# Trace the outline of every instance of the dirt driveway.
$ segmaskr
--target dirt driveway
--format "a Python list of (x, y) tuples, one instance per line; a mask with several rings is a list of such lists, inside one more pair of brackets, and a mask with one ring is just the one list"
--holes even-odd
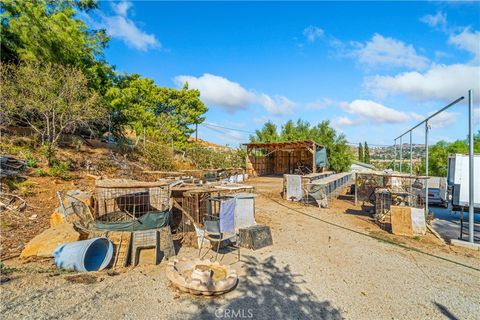
[[(242, 262), (236, 263), (234, 254), (227, 254), (222, 261), (230, 264), (239, 271), (240, 281), (235, 290), (223, 296), (212, 298), (195, 297), (175, 291), (164, 277), (165, 265), (140, 267), (115, 275), (102, 272), (93, 274), (90, 281), (70, 281), (72, 275), (49, 271), (40, 274), (37, 265), (24, 266), (22, 270), (13, 272), (10, 280), (1, 285), (1, 313), (3, 319), (231, 319), (433, 319), (477, 319), (480, 312), (480, 255), (476, 252), (461, 251), (442, 245), (431, 235), (418, 239), (409, 239), (391, 236), (378, 229), (347, 197), (332, 203), (330, 209), (319, 209), (280, 200), (281, 178), (256, 178), (248, 182), (257, 187), (256, 214), (257, 222), (271, 225), (275, 245), (256, 251), (242, 250)], [(196, 256), (196, 249), (181, 247), (178, 256)]]

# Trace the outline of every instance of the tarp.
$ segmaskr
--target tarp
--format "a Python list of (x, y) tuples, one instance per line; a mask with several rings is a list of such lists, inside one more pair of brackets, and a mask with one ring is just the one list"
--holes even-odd
[(284, 176), (287, 181), (286, 184), (286, 199), (289, 200), (298, 201), (302, 199), (303, 195), (301, 176), (299, 175), (293, 175), (285, 174)]
[(256, 224), (255, 219), (255, 212), (254, 208), (255, 194), (251, 193), (240, 193), (234, 195), (236, 200), (235, 213), (235, 230), (252, 226)]
[(220, 229), (222, 232), (233, 233), (234, 231), (234, 225), (236, 200), (232, 199), (230, 200), (221, 202), (220, 211), (219, 216), (220, 214)]
[(315, 153), (315, 160), (317, 167), (326, 167), (327, 165), (327, 155), (326, 148), (320, 148), (322, 149), (317, 149)]
[(416, 235), (424, 235), (426, 232), (426, 225), (425, 214), (424, 209), (420, 208), (411, 208), (411, 217), (413, 233)]
[(137, 219), (130, 221), (119, 222), (111, 223), (94, 223), (94, 229), (102, 230), (117, 231), (137, 231), (155, 229), (164, 227), (169, 224), (170, 216), (170, 211), (154, 211), (148, 213)]

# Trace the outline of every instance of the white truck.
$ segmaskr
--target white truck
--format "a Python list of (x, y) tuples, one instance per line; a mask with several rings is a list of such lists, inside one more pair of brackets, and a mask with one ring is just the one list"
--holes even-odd
[[(462, 208), (467, 209), (469, 206), (469, 156), (464, 154), (451, 154), (448, 156), (447, 171), (447, 179), (440, 180), (440, 195), (444, 201), (449, 203), (454, 209), (458, 209)], [(475, 210), (480, 209), (480, 155), (476, 154), (474, 157), (474, 206)]]

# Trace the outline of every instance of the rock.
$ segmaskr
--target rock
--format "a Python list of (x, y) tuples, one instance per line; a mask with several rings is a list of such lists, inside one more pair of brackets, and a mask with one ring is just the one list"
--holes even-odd
[(50, 217), (50, 226), (53, 227), (66, 222), (65, 219), (65, 217), (59, 212), (59, 208), (57, 208), (52, 214)]
[(51, 227), (67, 222), (86, 222), (91, 219), (89, 215), (86, 211), (87, 206), (90, 207), (92, 203), (92, 195), (90, 192), (86, 192), (79, 190), (69, 190), (63, 198), (63, 203), (67, 216), (66, 218), (59, 207), (52, 214), (50, 218), (50, 223)]
[(72, 224), (66, 223), (61, 223), (50, 228), (44, 231), (32, 239), (25, 247), (22, 252), (20, 256), (22, 258), (26, 258), (35, 256), (38, 257), (53, 257), (53, 252), (60, 244), (65, 243), (77, 241), (81, 240), (81, 236), (74, 228)]

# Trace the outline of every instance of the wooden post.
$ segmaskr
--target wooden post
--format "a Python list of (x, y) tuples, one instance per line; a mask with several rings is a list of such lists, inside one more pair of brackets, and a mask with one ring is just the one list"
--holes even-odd
[(316, 173), (317, 169), (316, 162), (316, 144), (317, 143), (313, 142), (313, 161), (312, 172), (315, 173)]

